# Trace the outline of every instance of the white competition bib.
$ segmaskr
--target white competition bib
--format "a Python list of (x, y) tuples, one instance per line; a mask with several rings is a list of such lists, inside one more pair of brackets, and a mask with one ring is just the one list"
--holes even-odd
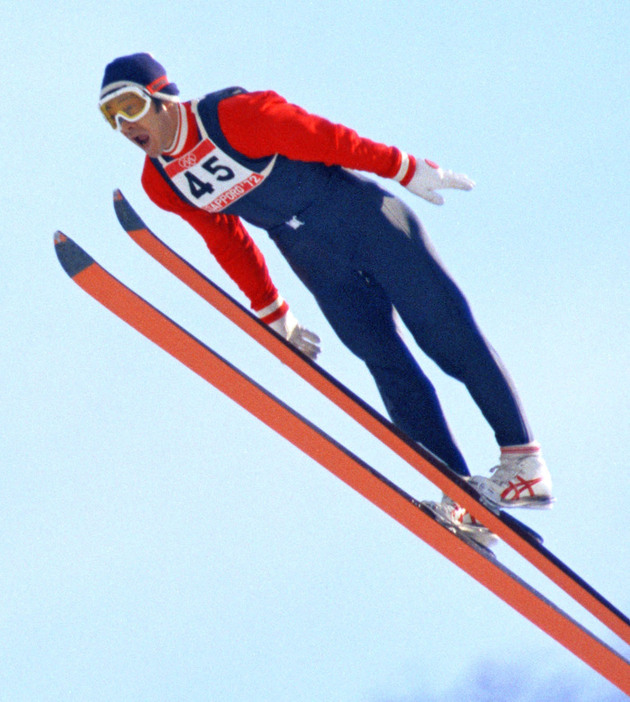
[[(190, 151), (168, 163), (162, 162), (166, 173), (177, 188), (191, 204), (207, 211), (215, 213), (224, 209), (262, 183), (272, 170), (276, 160), (277, 154), (261, 174), (242, 165), (220, 149), (208, 136), (199, 118), (196, 119), (202, 133), (202, 141)], [(196, 114), (196, 105), (192, 108)]]
[(193, 149), (177, 159), (165, 165), (165, 171), (179, 191), (195, 206), (210, 212), (219, 212), (246, 194), (261, 183), (271, 171), (275, 162), (275, 157), (262, 173), (254, 172), (238, 163), (218, 148), (210, 139), (206, 138)]

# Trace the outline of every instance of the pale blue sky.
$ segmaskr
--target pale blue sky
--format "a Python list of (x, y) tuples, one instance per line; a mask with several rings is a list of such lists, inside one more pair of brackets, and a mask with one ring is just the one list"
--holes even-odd
[[(103, 266), (417, 497), (436, 498), (438, 491), (346, 420), (147, 257), (123, 234), (112, 211), (111, 192), (119, 186), (155, 232), (230, 292), (237, 294), (192, 229), (151, 205), (138, 183), (143, 155), (106, 126), (95, 107), (103, 68), (114, 56), (139, 51), (153, 52), (188, 99), (228, 85), (274, 89), (305, 108), (472, 177), (478, 185), (471, 193), (450, 192), (439, 209), (395, 186), (395, 192), (414, 207), (515, 379), (554, 476), (558, 503), (552, 512), (518, 515), (545, 535), (547, 545), (622, 610), (629, 612), (627, 510), (628, 506), (630, 230), (629, 48), (630, 8), (627, 2), (343, 2), (77, 2), (27, 2), (0, 9), (4, 69), (1, 144), (4, 167), (0, 264), (3, 386), (0, 414), (0, 701), (331, 701), (350, 702), (622, 700), (617, 689), (409, 533), (99, 306), (67, 279), (53, 254), (52, 233), (61, 228), (92, 254)], [(311, 299), (262, 232), (252, 229), (280, 289), (301, 321), (323, 337), (321, 364), (382, 412), (382, 406), (366, 370), (338, 342)], [(417, 354), (434, 381), (472, 471), (485, 474), (498, 458), (492, 436), (466, 392)], [(501, 544), (498, 556), (627, 656), (630, 651)]]

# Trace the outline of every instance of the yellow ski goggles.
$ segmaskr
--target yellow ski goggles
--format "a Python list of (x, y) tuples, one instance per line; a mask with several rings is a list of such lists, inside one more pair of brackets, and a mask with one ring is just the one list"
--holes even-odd
[(151, 106), (151, 98), (149, 94), (138, 87), (127, 85), (116, 90), (108, 94), (99, 101), (99, 107), (111, 127), (120, 131), (121, 119), (130, 122), (135, 122), (143, 118), (148, 112)]

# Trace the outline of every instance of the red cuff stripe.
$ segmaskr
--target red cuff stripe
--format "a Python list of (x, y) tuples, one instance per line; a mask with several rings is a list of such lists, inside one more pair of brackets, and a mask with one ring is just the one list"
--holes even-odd
[(540, 445), (536, 442), (530, 444), (504, 447), (501, 447), (501, 454), (532, 454), (540, 452)]
[(286, 314), (289, 308), (288, 304), (283, 300), (282, 304), (276, 309), (267, 315), (260, 318), (264, 323), (269, 324), (279, 319)]
[(416, 170), (416, 161), (415, 156), (409, 155), (409, 166), (407, 172), (400, 182), (401, 186), (406, 186), (410, 182), (414, 175)]

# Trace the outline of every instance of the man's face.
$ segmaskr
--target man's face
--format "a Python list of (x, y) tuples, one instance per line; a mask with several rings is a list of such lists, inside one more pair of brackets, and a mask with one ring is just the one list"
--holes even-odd
[(117, 129), (126, 137), (142, 149), (149, 157), (154, 158), (166, 151), (174, 139), (177, 128), (178, 108), (176, 104), (171, 102), (153, 101), (149, 94), (135, 86), (125, 86), (113, 91), (98, 103), (104, 116), (112, 127)]
[(173, 141), (175, 129), (165, 104), (161, 103), (157, 109), (154, 103), (145, 116), (134, 122), (127, 121), (119, 117), (120, 130), (123, 135), (138, 146), (151, 158), (155, 158), (165, 151)]

